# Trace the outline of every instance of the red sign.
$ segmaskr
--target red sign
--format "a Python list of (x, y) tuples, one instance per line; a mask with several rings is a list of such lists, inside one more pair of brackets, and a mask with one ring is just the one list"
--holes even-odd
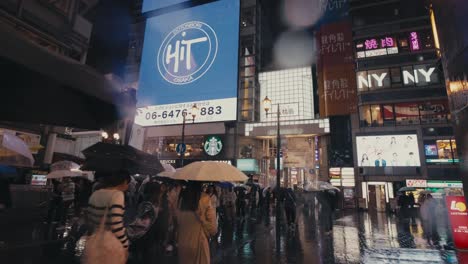
[(461, 249), (468, 249), (468, 214), (466, 202), (464, 196), (446, 196), (446, 203), (448, 210), (449, 218), (451, 225), (454, 242), (456, 248)]

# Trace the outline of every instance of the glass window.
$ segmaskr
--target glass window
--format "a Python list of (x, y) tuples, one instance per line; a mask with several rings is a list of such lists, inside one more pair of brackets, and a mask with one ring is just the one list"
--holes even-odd
[(379, 105), (371, 105), (371, 109), (370, 110), (371, 112), (372, 124), (370, 125), (375, 126), (380, 126), (383, 124), (382, 111), (381, 106)]
[(419, 122), (419, 113), (418, 104), (416, 103), (398, 103), (400, 104), (395, 104), (395, 115), (397, 124), (401, 125), (405, 125), (418, 124)]
[(369, 105), (365, 105), (360, 107), (359, 106), (360, 114), (360, 118), (361, 126), (370, 126), (370, 125), (372, 122), (370, 111), (370, 107)]
[(241, 27), (246, 27), (253, 26), (255, 22), (255, 7), (250, 7), (252, 8), (246, 8), (241, 10)]
[(250, 56), (251, 55), (255, 54), (255, 45), (254, 38), (252, 37), (241, 38), (241, 48), (240, 52), (242, 57)]
[(391, 80), (392, 84), (400, 84), (402, 82), (401, 73), (401, 69), (398, 67), (394, 68), (391, 68)]
[(253, 55), (251, 56), (249, 56), (240, 58), (240, 65), (243, 66), (250, 66), (255, 65), (255, 56)]
[(399, 47), (401, 51), (409, 51), (410, 49), (409, 47), (408, 36), (405, 34), (399, 36), (398, 41)]
[(383, 114), (384, 120), (394, 120), (395, 118), (394, 114), (393, 105), (383, 105)]
[(241, 68), (240, 76), (241, 78), (243, 77), (247, 77), (254, 76), (255, 74), (255, 67), (253, 66), (249, 66), (251, 67), (247, 67)]

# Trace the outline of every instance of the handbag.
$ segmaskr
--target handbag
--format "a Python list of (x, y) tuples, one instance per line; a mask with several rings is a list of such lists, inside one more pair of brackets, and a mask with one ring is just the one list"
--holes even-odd
[(127, 262), (128, 252), (123, 246), (121, 242), (117, 239), (113, 233), (105, 227), (105, 223), (107, 216), (108, 212), (108, 208), (106, 208), (105, 212), (100, 222), (98, 229), (91, 235), (86, 238), (86, 243), (82, 258), (81, 263), (86, 264), (124, 264)]

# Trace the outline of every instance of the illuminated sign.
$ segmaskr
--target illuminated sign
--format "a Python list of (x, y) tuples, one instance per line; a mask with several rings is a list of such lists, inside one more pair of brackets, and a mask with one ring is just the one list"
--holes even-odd
[[(135, 123), (141, 126), (149, 126), (181, 124), (185, 112), (190, 117), (190, 110), (194, 104), (200, 109), (194, 121), (196, 123), (236, 120), (237, 116), (237, 100), (238, 54), (232, 50), (238, 50), (239, 28), (239, 13), (240, 7), (239, 0), (220, 0), (214, 2), (153, 17), (147, 20), (137, 96), (138, 106)], [(157, 2), (146, 0), (149, 4)]]
[(420, 43), (419, 38), (417, 32), (411, 32), (410, 35), (410, 47), (411, 51), (418, 51), (422, 48), (420, 48)]
[(222, 150), (223, 146), (222, 140), (217, 136), (211, 136), (207, 137), (204, 143), (204, 150), (207, 155), (211, 156), (215, 156), (219, 154)]
[(362, 136), (356, 136), (356, 144), (358, 160), (358, 167), (420, 167), (420, 163), (419, 148), (416, 134), (408, 134), (406, 135), (384, 135)]
[(185, 2), (185, 3), (190, 2), (187, 0), (144, 0), (142, 6), (142, 12), (146, 12), (156, 10), (162, 8), (168, 7), (173, 5), (178, 4)]
[(426, 188), (427, 186), (427, 181), (422, 179), (407, 179), (406, 182), (406, 186), (409, 187), (422, 188)]
[(395, 38), (386, 36), (387, 37), (379, 38), (366, 39), (365, 41), (359, 42), (356, 45), (357, 55), (356, 53), (357, 58), (361, 58), (381, 56), (393, 54), (398, 54), (398, 48), (396, 44), (397, 43)]
[[(378, 87), (380, 88), (390, 86), (391, 79), (388, 69), (372, 71), (377, 73), (359, 72), (357, 73), (358, 89), (370, 88)], [(410, 70), (402, 69), (403, 83), (406, 85), (428, 84), (438, 82), (438, 78), (435, 78), (435, 67), (421, 68), (416, 68)]]

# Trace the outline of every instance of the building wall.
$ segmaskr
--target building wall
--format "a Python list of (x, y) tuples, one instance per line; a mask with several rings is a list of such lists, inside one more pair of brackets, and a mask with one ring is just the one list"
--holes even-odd
[[(351, 5), (356, 63), (356, 75), (358, 90), (358, 113), (351, 116), (351, 121), (353, 134), (354, 162), (359, 189), (362, 181), (385, 182), (403, 182), (407, 179), (420, 178), (429, 178), (448, 179), (457, 175), (457, 164), (427, 164), (424, 144), (431, 140), (453, 139), (453, 130), (450, 122), (451, 116), (449, 112), (442, 69), (438, 63), (438, 56), (431, 27), (429, 12), (421, 1), (383, 1), (368, 5), (363, 1), (352, 1)], [(356, 136), (363, 135), (370, 136), (404, 134), (407, 133), (417, 133), (421, 167), (401, 167), (373, 168), (369, 167), (359, 168), (360, 161), (357, 153)], [(366, 196), (367, 190), (360, 190), (359, 197)], [(420, 68), (428, 77), (428, 81), (421, 73)], [(387, 69), (383, 75), (381, 69)], [(366, 76), (371, 78), (364, 80)]]

